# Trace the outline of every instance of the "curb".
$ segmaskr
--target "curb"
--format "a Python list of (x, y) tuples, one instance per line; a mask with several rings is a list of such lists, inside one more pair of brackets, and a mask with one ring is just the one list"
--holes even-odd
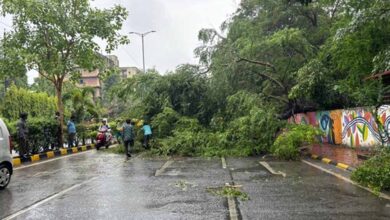
[(313, 159), (319, 160), (323, 162), (324, 163), (333, 165), (340, 169), (352, 172), (352, 171), (356, 170), (356, 168), (343, 163), (338, 163), (338, 162), (325, 157), (323, 157), (313, 154), (309, 154), (309, 156)]
[(44, 159), (48, 159), (56, 157), (59, 157), (64, 155), (73, 154), (84, 151), (91, 150), (95, 148), (95, 144), (90, 144), (92, 145), (87, 145), (78, 147), (68, 148), (60, 148), (59, 150), (44, 152), (45, 153), (36, 154), (26, 158), (14, 157), (13, 160), (13, 166), (18, 167), (16, 166), (20, 166), (23, 163), (33, 163)]

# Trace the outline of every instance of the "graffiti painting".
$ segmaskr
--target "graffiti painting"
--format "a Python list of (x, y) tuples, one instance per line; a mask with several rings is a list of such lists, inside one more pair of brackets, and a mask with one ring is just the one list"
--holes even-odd
[(322, 111), (316, 113), (316, 121), (319, 129), (324, 132), (324, 136), (320, 137), (321, 141), (321, 143), (325, 143), (334, 144), (333, 124), (333, 120), (330, 116), (330, 112), (328, 111)]
[[(378, 118), (375, 118), (369, 110), (363, 108), (359, 108), (347, 110), (341, 110), (323, 111), (303, 113), (297, 114), (289, 119), (289, 123), (305, 124), (309, 124), (322, 130), (325, 135), (319, 138), (321, 143), (336, 144), (343, 144), (352, 147), (371, 147), (381, 145), (385, 145), (390, 146), (390, 140), (389, 136), (390, 132), (390, 105), (383, 105), (378, 110)], [(380, 123), (378, 127), (377, 122)]]

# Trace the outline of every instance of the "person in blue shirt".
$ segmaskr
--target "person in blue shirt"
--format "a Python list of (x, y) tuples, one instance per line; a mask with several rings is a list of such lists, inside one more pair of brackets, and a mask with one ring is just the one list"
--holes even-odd
[(75, 120), (74, 116), (71, 116), (70, 120), (67, 122), (68, 138), (68, 147), (74, 147), (75, 145), (76, 129), (75, 123), (74, 122), (74, 118)]
[(152, 130), (150, 126), (147, 122), (145, 122), (142, 128), (142, 129), (144, 132), (144, 137), (143, 146), (145, 149), (149, 148), (149, 142), (152, 136)]

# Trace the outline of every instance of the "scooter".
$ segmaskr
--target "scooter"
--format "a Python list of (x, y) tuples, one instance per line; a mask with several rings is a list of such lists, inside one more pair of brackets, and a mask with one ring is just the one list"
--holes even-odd
[(105, 129), (103, 130), (99, 130), (99, 131), (96, 138), (96, 149), (98, 150), (102, 147), (106, 147), (106, 150), (111, 145), (113, 137), (109, 130)]

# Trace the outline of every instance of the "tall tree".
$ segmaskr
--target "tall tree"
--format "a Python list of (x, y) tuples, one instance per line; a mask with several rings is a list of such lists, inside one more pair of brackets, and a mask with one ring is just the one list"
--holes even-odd
[[(233, 94), (240, 90), (245, 90), (256, 93), (260, 93), (285, 112), (282, 116), (287, 117), (297, 110), (307, 109), (311, 106), (296, 99), (288, 96), (290, 89), (296, 84), (296, 72), (316, 55), (320, 47), (329, 38), (329, 32), (332, 22), (332, 11), (337, 0), (309, 1), (287, 0), (246, 0), (241, 3), (240, 7), (232, 17), (222, 24), (221, 30), (226, 36), (219, 34), (217, 30), (204, 29), (199, 34), (199, 39), (205, 44), (194, 51), (200, 58), (201, 64), (205, 64), (212, 75), (216, 90), (215, 93), (224, 96)], [(222, 96), (219, 100), (225, 100)], [(223, 106), (223, 103), (218, 105)]]
[(91, 70), (99, 66), (104, 65), (100, 53), (100, 46), (96, 43), (95, 39), (102, 39), (107, 43), (106, 52), (109, 52), (114, 49), (120, 44), (129, 42), (126, 37), (119, 34), (118, 32), (127, 16), (127, 11), (122, 6), (116, 6), (110, 9), (102, 9), (92, 8), (88, 0), (47, 0), (43, 1), (39, 0), (0, 0), (3, 14), (9, 14), (13, 16), (13, 26), (14, 30), (6, 34), (4, 41), (4, 46), (18, 52), (19, 55), (29, 68), (38, 70), (40, 75), (53, 83), (56, 93), (57, 99), (57, 108), (60, 113), (61, 125), (63, 125), (63, 116), (64, 108), (62, 98), (63, 82), (67, 76), (74, 78), (80, 75), (80, 69), (87, 69)]

